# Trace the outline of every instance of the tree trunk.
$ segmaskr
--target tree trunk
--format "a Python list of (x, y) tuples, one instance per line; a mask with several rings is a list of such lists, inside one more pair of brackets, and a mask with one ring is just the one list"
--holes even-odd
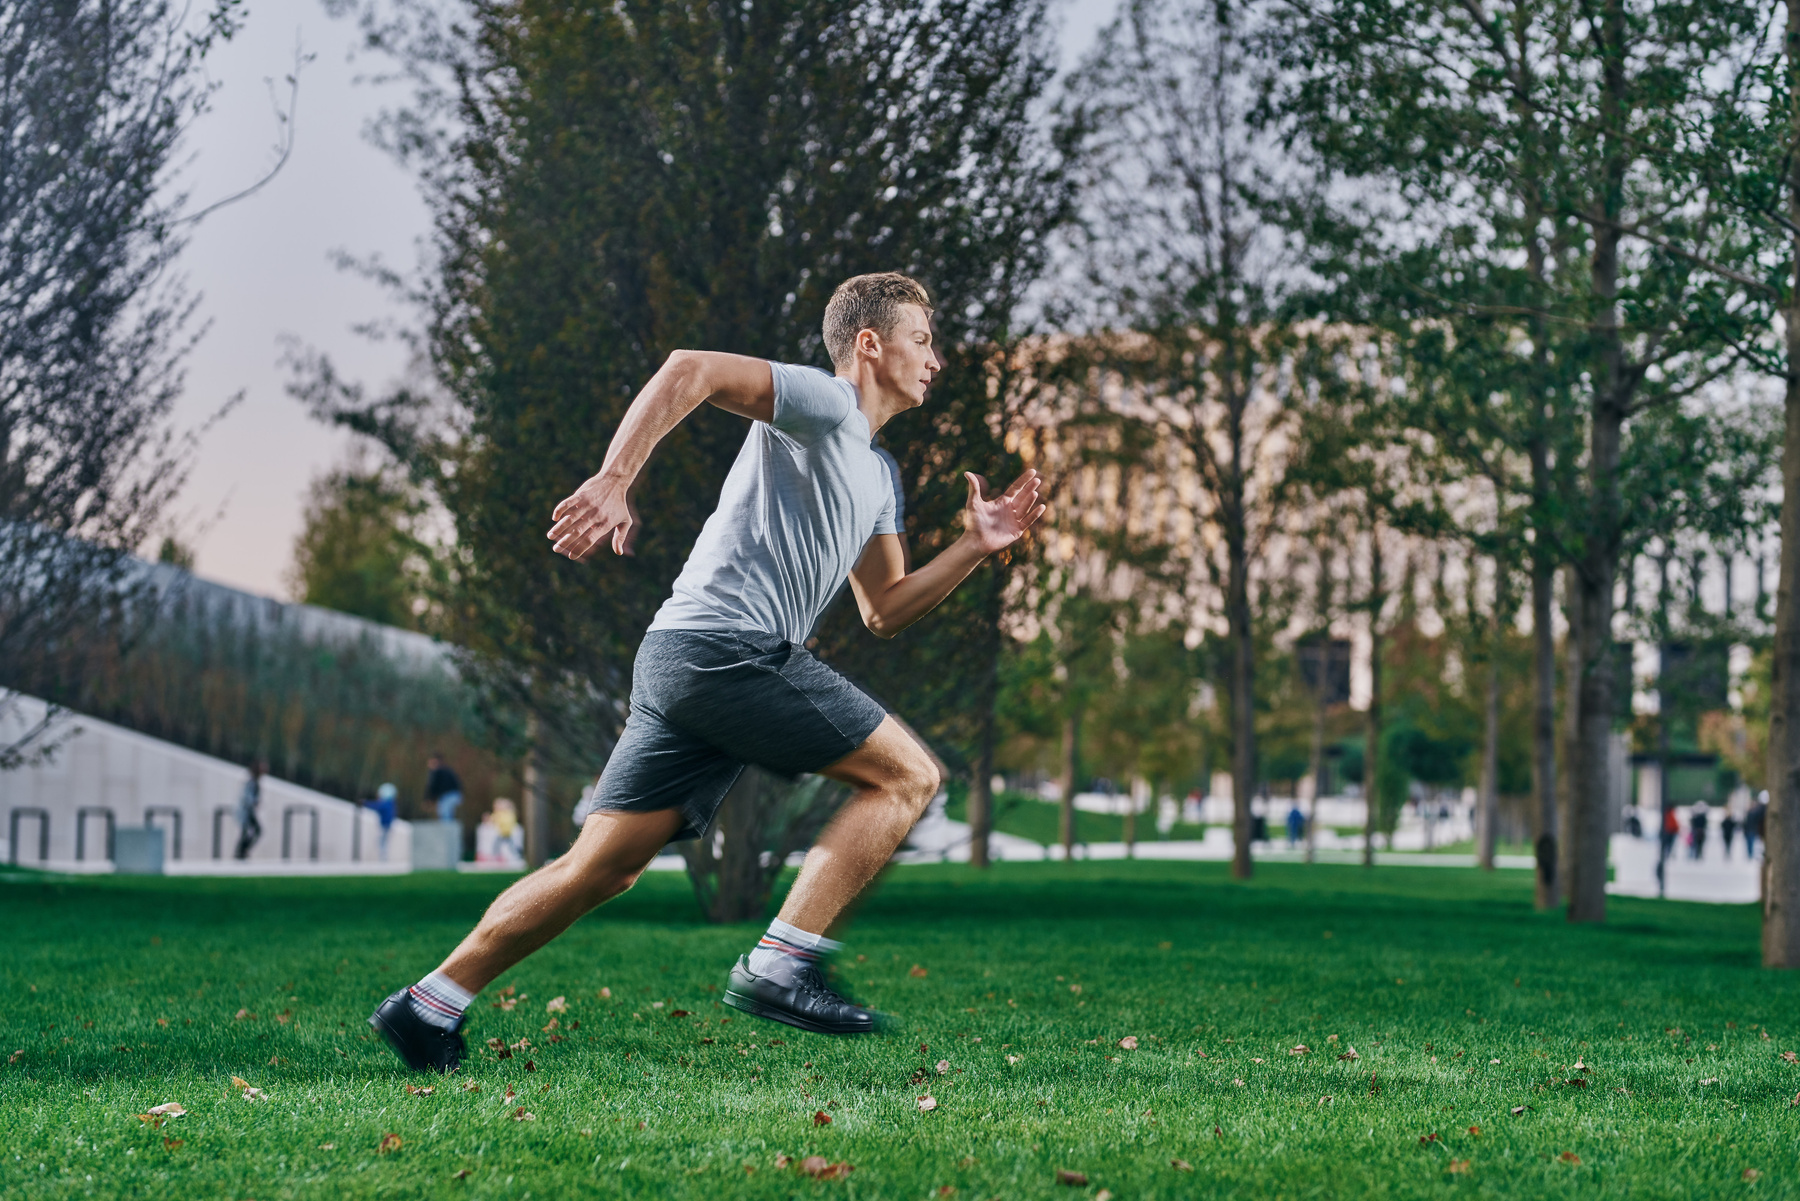
[(1138, 793), (1135, 783), (1130, 792), (1123, 823), (1123, 840), (1125, 845), (1127, 858), (1135, 858), (1136, 828)]
[(1623, 236), (1616, 221), (1624, 206), (1625, 178), (1631, 155), (1625, 56), (1628, 17), (1624, 0), (1605, 0), (1597, 32), (1602, 45), (1600, 105), (1603, 148), (1600, 199), (1606, 222), (1596, 225), (1589, 271), (1594, 300), (1593, 343), (1595, 348), (1582, 541), (1573, 581), (1572, 610), (1577, 615), (1580, 676), (1571, 680), (1570, 694), (1577, 698), (1570, 778), (1573, 787), (1567, 819), (1567, 917), (1572, 922), (1599, 922), (1605, 919), (1608, 845), (1609, 745), (1613, 722), (1612, 618), (1622, 538), (1618, 474), (1622, 445), (1622, 431), (1635, 378), (1627, 370), (1627, 352), (1621, 330), (1618, 297), (1619, 248)]
[(1252, 826), (1251, 803), (1256, 783), (1256, 756), (1254, 700), (1254, 650), (1247, 592), (1247, 568), (1241, 551), (1233, 553), (1228, 606), (1233, 654), (1230, 682), (1233, 730), (1233, 815), (1234, 849), (1231, 874), (1234, 879), (1249, 879), (1253, 873), (1250, 843)]
[[(1795, 277), (1790, 286), (1785, 326), (1786, 356), (1785, 431), (1782, 468), (1783, 492), (1772, 664), (1772, 695), (1767, 768), (1769, 799), (1764, 831), (1763, 960), (1766, 967), (1785, 968), (1800, 967), (1800, 608), (1796, 608), (1794, 590), (1800, 582), (1800, 235), (1795, 236), (1793, 248)], [(1788, 203), (1790, 221), (1800, 221), (1800, 157), (1792, 153), (1800, 140), (1800, 0), (1788, 0), (1785, 56), (1790, 105)]]
[(1478, 815), (1478, 863), (1483, 870), (1494, 871), (1498, 798), (1498, 765), (1500, 738), (1500, 646), (1503, 620), (1497, 595), (1486, 684), (1484, 741)]
[(1537, 861), (1534, 902), (1540, 911), (1553, 910), (1560, 902), (1560, 890), (1556, 873), (1558, 816), (1556, 800), (1558, 789), (1556, 746), (1556, 681), (1553, 613), (1554, 601), (1554, 575), (1547, 548), (1536, 547), (1532, 559), (1533, 664), (1533, 788), (1536, 801), (1534, 852)]
[(1315, 704), (1311, 749), (1312, 791), (1304, 834), (1304, 861), (1309, 864), (1315, 861), (1314, 833), (1319, 801), (1325, 781), (1325, 741), (1327, 680), (1330, 646), (1329, 631), (1321, 632), (1318, 674), (1315, 680), (1314, 700)]
[(539, 743), (541, 731), (539, 718), (534, 712), (527, 717), (527, 743), (522, 775), (523, 791), (522, 823), (525, 837), (525, 855), (527, 866), (534, 869), (543, 866), (548, 857), (549, 827), (549, 808), (545, 775), (541, 762)]
[(1065, 854), (1065, 861), (1073, 862), (1073, 849), (1075, 841), (1075, 810), (1074, 806), (1080, 725), (1080, 712), (1077, 708), (1065, 718), (1063, 737), (1063, 765), (1060, 780), (1061, 789), (1060, 808), (1060, 838)]
[(970, 830), (970, 866), (984, 870), (989, 864), (989, 842), (992, 808), (991, 784), (994, 762), (994, 711), (990, 705), (982, 716), (977, 757), (968, 793), (967, 820)]
[(1365, 741), (1363, 782), (1366, 810), (1363, 866), (1374, 866), (1374, 842), (1377, 825), (1378, 804), (1377, 785), (1379, 775), (1382, 728), (1382, 642), (1381, 619), (1385, 596), (1382, 574), (1382, 554), (1378, 526), (1371, 523), (1370, 541), (1370, 697), (1365, 719)]

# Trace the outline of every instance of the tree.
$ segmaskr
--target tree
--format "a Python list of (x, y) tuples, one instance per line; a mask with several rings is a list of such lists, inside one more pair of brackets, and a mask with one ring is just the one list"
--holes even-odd
[(441, 595), (443, 581), (431, 579), (436, 556), (414, 531), (424, 508), (402, 473), (352, 464), (316, 477), (311, 485), (301, 533), (296, 537), (289, 587), (297, 600), (410, 630), (424, 628), (432, 592)]
[[(1698, 394), (1737, 365), (1758, 307), (1739, 284), (1693, 261), (1734, 237), (1715, 197), (1695, 193), (1670, 143), (1736, 105), (1744, 77), (1719, 65), (1735, 61), (1760, 14), (1748, 4), (1521, 4), (1337, 4), (1290, 4), (1270, 27), (1283, 80), (1273, 112), (1310, 156), (1345, 179), (1384, 185), (1307, 222), (1354, 232), (1339, 239), (1365, 260), (1424, 246), (1447, 261), (1524, 264), (1514, 301), (1496, 294), (1452, 296), (1490, 314), (1511, 305), (1534, 348), (1564, 381), (1583, 436), (1577, 490), (1565, 530), (1533, 529), (1560, 542), (1572, 571), (1567, 601), (1574, 640), (1566, 862), (1570, 921), (1601, 921), (1605, 913), (1607, 748), (1614, 721), (1613, 597), (1630, 514), (1622, 502), (1620, 471), (1625, 430), (1642, 413)], [(1456, 270), (1431, 272), (1432, 281), (1455, 281)]]
[[(192, 304), (171, 271), (182, 245), (181, 198), (171, 174), (180, 137), (211, 94), (200, 71), (206, 53), (238, 27), (235, 0), (218, 0), (193, 21), (163, 0), (10, 0), (0, 4), (0, 483), (0, 680), (12, 688), (80, 668), (76, 661), (143, 614), (127, 555), (151, 539), (184, 478), (191, 442), (174, 432), (168, 417), (181, 388)], [(0, 766), (16, 764), (49, 729), (44, 725), (0, 752)]]
[[(896, 268), (922, 279), (938, 299), (937, 336), (949, 359), (926, 414), (883, 431), (902, 468), (915, 551), (929, 555), (968, 461), (997, 474), (1009, 466), (995, 451), (1005, 433), (992, 369), (1011, 334), (1018, 298), (1042, 265), (1042, 233), (1058, 223), (1061, 196), (1028, 115), (1051, 72), (1041, 28), (1042, 0), (955, 0), (925, 8), (803, 0), (699, 9), (663, 0), (578, 9), (545, 0), (470, 0), (453, 25), (422, 4), (362, 12), (369, 39), (395, 53), (421, 84), (417, 103), (389, 124), (392, 148), (420, 171), (435, 223), (433, 272), (419, 287), (424, 348), (441, 395), (408, 390), (370, 397), (313, 359), (299, 385), (318, 413), (379, 437), (455, 523), (454, 593), (448, 632), (480, 657), (489, 690), (539, 717), (546, 754), (592, 764), (621, 725), (635, 645), (684, 560), (745, 434), (742, 420), (714, 410), (699, 412), (664, 441), (635, 498), (644, 520), (634, 559), (576, 566), (550, 554), (542, 536), (552, 505), (595, 468), (631, 396), (674, 348), (703, 347), (801, 363), (821, 360), (820, 316), (834, 286), (847, 275)], [(963, 735), (993, 688), (950, 690), (951, 671), (976, 678), (996, 658), (999, 585), (977, 578), (957, 599), (961, 640), (936, 632), (928, 677), (909, 676), (904, 645), (881, 650), (821, 627), (821, 647), (893, 698), (917, 689), (950, 706), (943, 724), (924, 713), (924, 732)]]
[[(1258, 782), (1256, 731), (1256, 613), (1267, 590), (1269, 557), (1287, 532), (1290, 450), (1307, 396), (1295, 368), (1304, 357), (1296, 330), (1283, 319), (1284, 265), (1275, 229), (1262, 219), (1261, 172), (1269, 148), (1247, 121), (1255, 96), (1248, 41), (1254, 30), (1247, 12), (1230, 6), (1134, 0), (1102, 35), (1071, 86), (1063, 135), (1081, 150), (1090, 220), (1083, 249), (1093, 293), (1104, 300), (1080, 315), (1099, 328), (1120, 324), (1136, 334), (1102, 343), (1100, 366), (1125, 384), (1141, 421), (1187, 453), (1200, 495), (1198, 518), (1213, 535), (1195, 543), (1194, 587), (1216, 595), (1230, 658), (1226, 674), (1234, 798), (1234, 878), (1250, 877), (1251, 796)], [(1213, 599), (1193, 596), (1189, 603), (1197, 622)]]

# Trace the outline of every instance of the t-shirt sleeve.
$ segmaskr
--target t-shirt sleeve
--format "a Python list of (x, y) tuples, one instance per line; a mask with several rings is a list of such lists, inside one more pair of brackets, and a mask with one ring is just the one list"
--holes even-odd
[(773, 427), (807, 445), (838, 428), (855, 408), (850, 388), (819, 369), (771, 362), (774, 391)]
[(877, 446), (873, 448), (886, 466), (890, 483), (890, 495), (878, 518), (873, 532), (875, 535), (904, 533), (904, 521), (905, 503), (900, 468), (894, 456), (885, 448)]

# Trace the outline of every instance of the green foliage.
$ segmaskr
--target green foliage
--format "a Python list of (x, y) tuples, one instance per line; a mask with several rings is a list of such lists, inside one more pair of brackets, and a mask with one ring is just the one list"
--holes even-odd
[[(854, 992), (906, 1021), (902, 1036), (844, 1041), (775, 1027), (717, 1007), (715, 989), (760, 928), (700, 924), (679, 873), (654, 873), (497, 982), (524, 995), (510, 1011), (479, 1000), (469, 1013), (474, 1062), (426, 1096), (362, 1022), (382, 994), (413, 979), (464, 934), (505, 880), (447, 875), (329, 881), (12, 877), (0, 889), (9, 952), (0, 965), (0, 1045), (23, 1052), (0, 1073), (8, 1201), (166, 1196), (290, 1195), (300, 1201), (406, 1197), (623, 1195), (697, 1201), (803, 1196), (1068, 1198), (1107, 1190), (1121, 1197), (1548, 1198), (1784, 1195), (1792, 1168), (1793, 1028), (1800, 978), (1758, 969), (1756, 908), (1618, 899), (1619, 924), (1584, 928), (1532, 910), (1529, 873), (1269, 864), (1251, 886), (1226, 881), (1223, 864), (1092, 862), (894, 869), (861, 912), (840, 967)], [(816, 1184), (776, 1165), (776, 1153), (851, 1163), (850, 1179)], [(132, 1116), (171, 1099), (188, 1113), (155, 1129)], [(545, 1001), (566, 996), (559, 1043), (543, 1033)], [(534, 1045), (502, 1062), (483, 1049), (489, 1037)], [(250, 1103), (228, 1085), (236, 1074), (269, 1097)], [(1087, 1191), (1057, 1184), (1058, 1168), (1087, 1174)]]
[(420, 629), (425, 622), (433, 560), (429, 548), (412, 532), (424, 506), (403, 478), (390, 471), (362, 469), (354, 466), (331, 471), (313, 480), (300, 534), (296, 538), (289, 587), (297, 600), (401, 628)]

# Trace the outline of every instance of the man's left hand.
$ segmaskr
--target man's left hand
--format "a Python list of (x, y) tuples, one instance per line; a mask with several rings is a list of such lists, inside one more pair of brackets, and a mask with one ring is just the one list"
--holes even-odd
[(983, 555), (992, 554), (1013, 544), (1043, 515), (1047, 506), (1039, 500), (1042, 479), (1034, 469), (1028, 469), (1002, 493), (991, 498), (986, 496), (987, 481), (975, 473), (965, 473), (970, 489), (964, 516), (965, 537), (971, 538)]

